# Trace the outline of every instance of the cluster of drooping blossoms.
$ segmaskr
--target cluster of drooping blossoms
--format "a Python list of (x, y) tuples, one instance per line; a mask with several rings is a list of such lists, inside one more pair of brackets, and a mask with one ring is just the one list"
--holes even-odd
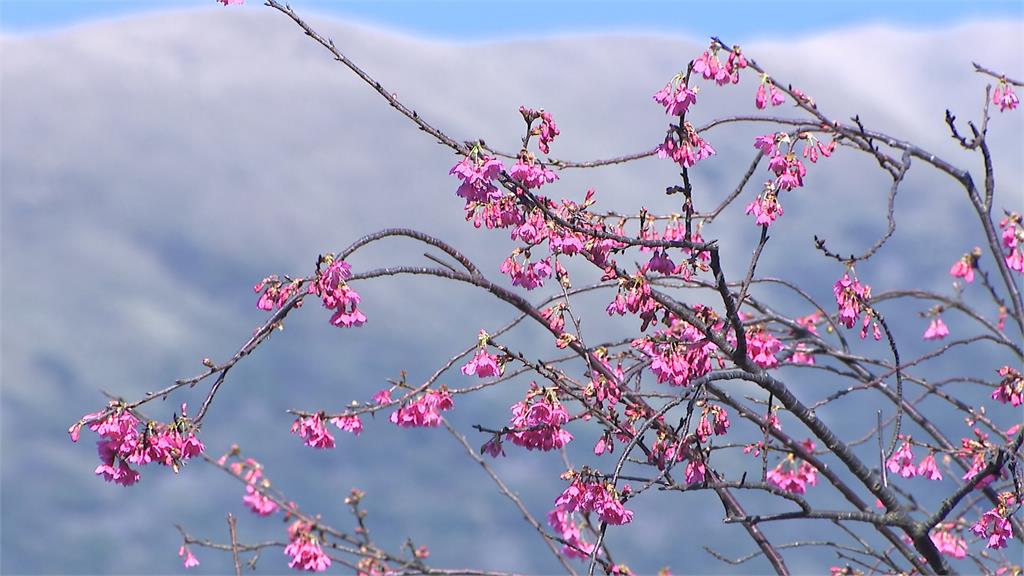
[[(539, 137), (538, 146), (539, 150), (546, 154), (550, 152), (549, 145), (560, 133), (550, 113), (542, 109), (536, 110), (521, 106), (519, 110), (528, 126), (530, 135)], [(541, 120), (540, 124), (535, 129), (533, 126), (533, 121)]]
[(1003, 77), (993, 92), (992, 99), (992, 103), (998, 106), (1001, 112), (1016, 109), (1019, 103), (1019, 100), (1013, 89), (1012, 85)]
[[(838, 317), (838, 322), (847, 328), (853, 328), (864, 311), (864, 315), (860, 335), (861, 339), (866, 338), (868, 328), (874, 318), (874, 313), (868, 304), (871, 297), (871, 287), (861, 283), (856, 276), (851, 279), (848, 271), (841, 279), (837, 280), (833, 287), (833, 291), (839, 308)], [(876, 341), (881, 339), (881, 332), (876, 320), (873, 324), (873, 335)]]
[(765, 183), (762, 193), (746, 206), (745, 213), (754, 215), (756, 225), (769, 225), (784, 213), (778, 197), (779, 192), (783, 190), (789, 191), (804, 185), (804, 180), (807, 170), (805, 165), (796, 152), (797, 143), (803, 143), (802, 156), (815, 164), (820, 156), (830, 157), (834, 151), (836, 144), (834, 140), (826, 145), (809, 132), (798, 133), (795, 140), (787, 133), (780, 132), (756, 137), (753, 148), (760, 150), (765, 157), (769, 158), (768, 168), (774, 173), (775, 179)]
[(391, 414), (390, 421), (401, 427), (435, 427), (441, 424), (442, 419), (441, 412), (449, 410), (453, 407), (453, 401), (447, 388), (443, 386), (437, 390), (427, 390), (416, 400), (400, 408)]
[(555, 508), (569, 514), (576, 512), (595, 512), (602, 522), (613, 525), (622, 525), (632, 522), (633, 512), (624, 507), (619, 492), (609, 483), (598, 480), (592, 481), (587, 481), (582, 474), (570, 471), (563, 475), (564, 479), (571, 480), (571, 484), (566, 489), (555, 501)]
[(936, 312), (923, 335), (923, 340), (940, 340), (949, 335), (949, 330), (944, 322), (938, 312)]
[(548, 523), (560, 536), (564, 543), (561, 551), (567, 558), (583, 560), (587, 558), (594, 552), (594, 544), (584, 540), (578, 524), (574, 519), (572, 514), (556, 507), (548, 513)]
[(1012, 526), (1009, 518), (1020, 506), (1014, 494), (1009, 492), (1005, 492), (999, 495), (999, 504), (992, 509), (984, 513), (975, 524), (971, 527), (971, 531), (976, 535), (983, 538), (988, 538), (987, 547), (994, 549), (1006, 548), (1008, 539), (1013, 537)]
[[(345, 327), (360, 326), (366, 322), (366, 316), (357, 308), (361, 297), (344, 282), (351, 276), (351, 269), (348, 263), (331, 255), (320, 257), (315, 281), (310, 285), (309, 292), (320, 297), (325, 308), (336, 310), (329, 321), (332, 325)], [(321, 265), (326, 267), (321, 270)]]
[[(795, 454), (791, 453), (772, 470), (767, 472), (766, 479), (770, 482), (785, 491), (796, 494), (805, 494), (808, 485), (814, 486), (817, 482), (817, 469), (808, 462), (797, 458)], [(815, 445), (810, 439), (802, 441), (803, 447), (809, 452), (813, 452)]]
[[(265, 278), (255, 285), (254, 292), (260, 294), (257, 304), (258, 309), (266, 311), (270, 311), (276, 308), (281, 309), (291, 297), (297, 293), (301, 285), (301, 280), (291, 280), (286, 283), (278, 278), (275, 274)], [(301, 301), (296, 304), (301, 307)]]
[(914, 457), (909, 437), (892, 454), (886, 463), (886, 467), (892, 474), (898, 474), (905, 479), (920, 476), (935, 481), (942, 480), (942, 475), (938, 468), (933, 452), (929, 452), (918, 464), (914, 464)]
[(930, 538), (940, 553), (958, 559), (966, 558), (967, 550), (967, 543), (963, 538), (953, 533), (956, 524), (948, 523), (937, 525), (930, 534)]
[(693, 167), (697, 162), (715, 155), (716, 151), (708, 142), (701, 138), (699, 134), (692, 124), (685, 121), (682, 126), (671, 126), (663, 142), (657, 147), (657, 153), (660, 158), (670, 158), (682, 167), (687, 168)]
[[(264, 492), (270, 488), (270, 482), (264, 477), (262, 464), (251, 458), (242, 461), (232, 462), (229, 469), (246, 484), (243, 502), (252, 512), (260, 516), (268, 516), (274, 514), (279, 508), (278, 504)], [(229, 455), (225, 455), (218, 463), (223, 466)], [(237, 453), (237, 447), (233, 447), (232, 453)]]
[(461, 368), (462, 373), (468, 376), (475, 375), (480, 378), (494, 377), (500, 375), (503, 371), (503, 364), (497, 355), (492, 354), (487, 351), (487, 343), (490, 336), (482, 329), (479, 334), (479, 347), (473, 358)]
[(974, 278), (974, 270), (977, 266), (977, 263), (982, 253), (980, 248), (976, 247), (972, 252), (964, 254), (961, 258), (952, 265), (950, 269), (950, 275), (955, 278), (962, 278), (968, 284), (973, 282)]
[(291, 432), (302, 438), (308, 446), (321, 449), (334, 448), (335, 442), (326, 425), (328, 421), (344, 431), (352, 433), (357, 436), (361, 433), (363, 427), (360, 418), (356, 415), (348, 415), (329, 418), (323, 412), (311, 415), (298, 417), (291, 426)]
[(707, 80), (712, 80), (719, 85), (724, 85), (730, 83), (735, 84), (739, 83), (739, 70), (746, 68), (748, 64), (739, 47), (735, 47), (730, 51), (727, 60), (723, 65), (718, 57), (718, 46), (714, 44), (710, 50), (706, 51), (692, 62), (692, 71)]
[(574, 436), (562, 427), (569, 421), (569, 415), (565, 407), (558, 401), (556, 388), (540, 388), (533, 382), (526, 399), (511, 406), (512, 416), (508, 426), (514, 430), (507, 434), (507, 439), (514, 444), (532, 450), (548, 451), (560, 449), (571, 441)]
[(95, 474), (103, 477), (106, 481), (128, 486), (138, 482), (140, 475), (130, 464), (139, 466), (154, 463), (167, 466), (178, 472), (182, 463), (203, 452), (204, 446), (194, 433), (195, 428), (187, 416), (186, 405), (182, 403), (180, 416), (175, 415), (172, 422), (168, 424), (151, 421), (144, 423), (120, 403), (112, 403), (108, 411), (88, 414), (69, 428), (68, 432), (73, 442), (78, 442), (81, 427), (85, 425), (100, 436), (97, 447), (101, 463), (95, 470)]
[(1016, 407), (1024, 403), (1024, 375), (1019, 371), (1008, 366), (1004, 366), (997, 371), (1002, 379), (993, 392), (991, 397), (1000, 402), (1006, 404), (1008, 403)]
[(631, 346), (647, 355), (651, 360), (650, 369), (655, 375), (659, 383), (668, 383), (672, 386), (689, 386), (690, 382), (707, 374), (711, 369), (715, 346), (706, 336), (695, 327), (677, 319), (670, 328), (657, 332), (653, 335), (633, 340)]
[(295, 520), (288, 529), (289, 537), (289, 544), (284, 548), (284, 553), (292, 558), (288, 567), (314, 572), (324, 571), (331, 566), (331, 559), (322, 549), (320, 543), (320, 537), (314, 533), (313, 526), (302, 520)]
[(755, 106), (759, 109), (765, 109), (769, 103), (773, 107), (783, 105), (786, 99), (785, 95), (766, 74), (761, 74), (761, 81), (756, 93), (755, 100)]
[(1022, 225), (1022, 215), (1016, 212), (1012, 212), (1000, 221), (1001, 235), (1001, 241), (1006, 253), (1004, 258), (1007, 265), (1010, 269), (1019, 272), (1024, 273), (1024, 242), (1024, 225)]
[(664, 106), (668, 115), (673, 116), (683, 116), (687, 111), (690, 105), (696, 103), (696, 99), (699, 88), (688, 88), (682, 74), (678, 74), (669, 81), (665, 87), (654, 95), (653, 98), (656, 102)]
[(775, 355), (783, 349), (783, 345), (781, 341), (769, 332), (763, 329), (752, 329), (746, 333), (747, 351), (748, 356), (756, 364), (763, 368), (772, 368), (778, 365), (778, 359)]

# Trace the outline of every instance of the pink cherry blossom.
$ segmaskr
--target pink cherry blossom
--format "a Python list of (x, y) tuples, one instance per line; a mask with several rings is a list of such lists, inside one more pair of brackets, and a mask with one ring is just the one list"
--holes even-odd
[(923, 339), (928, 340), (937, 340), (945, 338), (949, 333), (948, 327), (945, 324), (940, 317), (936, 316), (931, 321), (923, 336)]
[(462, 367), (462, 373), (468, 376), (475, 375), (480, 378), (486, 378), (500, 375), (502, 372), (502, 368), (496, 355), (488, 353), (486, 348), (481, 347), (470, 361)]
[(967, 254), (955, 263), (953, 265), (950, 269), (950, 275), (956, 278), (963, 278), (968, 283), (972, 283), (974, 279), (974, 259), (971, 254)]
[(889, 471), (893, 473), (898, 473), (905, 478), (910, 478), (918, 474), (918, 470), (913, 462), (914, 456), (912, 452), (912, 448), (909, 442), (904, 442), (893, 454), (888, 460), (886, 465)]
[[(183, 558), (185, 568), (191, 568), (199, 565), (199, 562), (188, 547), (183, 544), (179, 549), (178, 556)], [(238, 0), (239, 4), (242, 0)], [(224, 0), (226, 2), (230, 0)]]
[(778, 360), (775, 354), (782, 350), (783, 346), (780, 340), (770, 333), (763, 330), (756, 330), (747, 333), (747, 354), (750, 359), (763, 368), (772, 368), (778, 365)]
[(373, 395), (372, 399), (375, 404), (379, 406), (388, 404), (392, 402), (391, 393), (391, 389), (382, 389)]
[(480, 452), (482, 454), (487, 454), (494, 458), (505, 455), (500, 435), (496, 435), (490, 439), (481, 447)]
[(351, 276), (351, 268), (347, 262), (328, 256), (323, 259), (328, 265), (323, 271), (319, 270), (316, 280), (310, 285), (309, 292), (321, 298), (324, 307), (335, 311), (330, 320), (331, 325), (345, 327), (360, 326), (367, 321), (366, 317), (357, 307), (361, 299), (358, 293), (349, 287), (345, 280)]
[(597, 513), (602, 521), (609, 524), (618, 525), (630, 523), (634, 513), (626, 509), (621, 502), (616, 491), (609, 485), (598, 482), (592, 482), (586, 483), (577, 479), (555, 500), (556, 509), (569, 513), (577, 511), (584, 512), (592, 511)]
[(556, 507), (548, 513), (548, 523), (560, 536), (566, 542), (562, 548), (562, 553), (568, 558), (583, 560), (589, 558), (594, 549), (594, 544), (586, 542), (582, 537), (578, 524), (573, 519), (573, 514)]
[(768, 190), (764, 194), (760, 195), (747, 205), (745, 211), (746, 214), (751, 214), (755, 216), (755, 224), (759, 226), (769, 225), (784, 214), (783, 208), (778, 201), (777, 194), (772, 190)]
[(870, 287), (862, 284), (855, 276), (852, 280), (847, 272), (843, 277), (834, 284), (833, 290), (839, 309), (839, 323), (848, 328), (852, 328), (860, 316), (862, 309), (862, 303), (870, 297)]
[(218, 2), (225, 6), (234, 5), (240, 5), (244, 4), (244, 0), (217, 0), (217, 2)]
[(1012, 85), (1002, 79), (993, 92), (993, 98), (992, 102), (999, 107), (1000, 112), (1016, 109), (1019, 103), (1019, 100), (1013, 89)]
[(967, 544), (965, 540), (951, 532), (953, 524), (939, 524), (930, 534), (930, 538), (940, 553), (954, 558), (961, 559), (966, 557), (967, 549)]
[(690, 90), (678, 77), (671, 81), (653, 97), (655, 101), (664, 106), (668, 115), (673, 116), (681, 116), (685, 114), (689, 106), (696, 103), (697, 89)]
[(1019, 371), (1008, 366), (1004, 366), (998, 370), (998, 374), (1003, 378), (991, 395), (992, 398), (1004, 404), (1008, 403), (1015, 407), (1024, 404), (1024, 375)]
[(519, 286), (528, 290), (532, 290), (543, 285), (544, 279), (549, 278), (552, 273), (552, 269), (549, 257), (535, 262), (527, 261), (520, 263), (515, 260), (515, 253), (502, 263), (499, 270), (511, 278), (513, 286)]
[(916, 474), (920, 476), (925, 477), (930, 480), (937, 481), (942, 480), (942, 476), (935, 461), (934, 453), (930, 453), (919, 463), (916, 469)]
[(331, 422), (340, 429), (351, 433), (357, 436), (362, 432), (363, 426), (360, 417), (357, 415), (347, 415), (336, 417), (331, 419)]
[(534, 388), (525, 402), (518, 402), (512, 406), (512, 417), (508, 425), (517, 431), (508, 433), (507, 437), (514, 444), (532, 450), (548, 451), (562, 448), (572, 440), (573, 436), (562, 428), (569, 420), (569, 414), (552, 392)]
[(976, 535), (983, 538), (988, 537), (987, 547), (993, 549), (998, 549), (1005, 548), (1008, 540), (1012, 537), (1012, 525), (1010, 521), (1000, 513), (1001, 505), (986, 512), (985, 512), (977, 522), (971, 527), (971, 531)]
[(519, 159), (509, 171), (509, 176), (514, 180), (520, 183), (527, 188), (538, 188), (548, 183), (551, 183), (558, 179), (558, 175), (553, 171), (536, 162), (529, 162)]
[(453, 407), (453, 402), (446, 386), (438, 390), (427, 390), (415, 401), (393, 412), (390, 417), (391, 422), (401, 427), (435, 427), (441, 424), (441, 412), (449, 410)]
[(293, 295), (297, 293), (299, 285), (299, 281), (294, 281), (287, 284), (283, 283), (276, 275), (272, 275), (265, 278), (254, 286), (254, 292), (261, 294), (256, 305), (259, 310), (270, 311), (276, 308), (281, 309)]
[(448, 172), (463, 181), (456, 194), (466, 200), (467, 205), (472, 202), (478, 202), (485, 203), (499, 198), (501, 193), (493, 182), (505, 168), (501, 161), (483, 154), (467, 156)]
[(311, 416), (300, 417), (295, 420), (291, 428), (291, 432), (301, 437), (305, 442), (307, 446), (322, 449), (334, 448), (335, 445), (333, 437), (327, 429), (323, 414), (315, 414)]
[(321, 548), (319, 538), (312, 533), (311, 526), (301, 520), (297, 520), (289, 528), (290, 543), (284, 548), (284, 553), (292, 558), (288, 567), (314, 572), (324, 571), (331, 566), (331, 560)]

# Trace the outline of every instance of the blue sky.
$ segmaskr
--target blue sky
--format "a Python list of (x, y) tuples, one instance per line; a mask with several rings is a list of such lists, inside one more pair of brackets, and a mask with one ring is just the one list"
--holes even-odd
[[(741, 0), (727, 3), (642, 0), (627, 2), (604, 0), (595, 1), (485, 0), (294, 0), (293, 5), (307, 14), (314, 11), (425, 36), (453, 40), (477, 40), (539, 36), (552, 34), (621, 31), (641, 31), (702, 36), (706, 30), (727, 29), (736, 36), (725, 41), (746, 41), (776, 38), (783, 34), (811, 35), (819, 31), (870, 23), (882, 23), (921, 28), (943, 27), (965, 21), (983, 19), (1024, 19), (1024, 3), (1019, 0), (870, 0), (855, 2)], [(244, 7), (223, 7), (214, 0), (0, 0), (0, 30), (6, 33), (27, 33), (50, 30), (93, 20), (173, 9), (263, 10), (261, 0), (248, 0)]]

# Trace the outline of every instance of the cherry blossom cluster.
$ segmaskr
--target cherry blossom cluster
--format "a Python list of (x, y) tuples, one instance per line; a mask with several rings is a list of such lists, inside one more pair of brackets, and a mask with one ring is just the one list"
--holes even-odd
[(936, 526), (929, 535), (939, 552), (945, 555), (958, 559), (966, 557), (968, 548), (965, 539), (953, 533), (955, 524), (945, 523)]
[(289, 537), (289, 543), (284, 550), (285, 554), (291, 557), (288, 567), (314, 572), (322, 572), (331, 566), (331, 558), (321, 549), (320, 538), (314, 533), (313, 526), (302, 520), (295, 520), (288, 529)]
[(664, 106), (668, 115), (673, 116), (684, 116), (690, 105), (696, 104), (696, 99), (699, 88), (688, 88), (682, 75), (678, 73), (665, 87), (654, 95), (653, 98), (656, 102)]
[(981, 255), (981, 249), (976, 247), (972, 252), (964, 254), (958, 261), (954, 263), (950, 269), (950, 275), (955, 278), (962, 278), (968, 284), (973, 282), (974, 278), (974, 270)]
[(709, 143), (702, 138), (690, 122), (684, 122), (681, 127), (672, 126), (664, 140), (657, 148), (657, 153), (660, 158), (669, 158), (684, 168), (691, 168), (699, 161), (715, 155), (716, 151)]
[(449, 410), (453, 407), (453, 401), (447, 388), (443, 386), (438, 390), (427, 390), (417, 399), (393, 412), (390, 417), (391, 422), (401, 427), (435, 427), (441, 424), (442, 417), (440, 413)]
[(548, 451), (561, 448), (570, 442), (574, 436), (562, 427), (569, 421), (569, 413), (558, 400), (555, 388), (540, 388), (533, 383), (526, 399), (513, 405), (511, 409), (513, 415), (508, 425), (515, 430), (508, 433), (507, 437), (514, 444), (532, 450)]
[(1019, 100), (1013, 89), (1012, 85), (1004, 79), (1000, 79), (998, 86), (994, 90), (992, 96), (992, 103), (998, 106), (1001, 112), (1008, 110), (1013, 110), (1017, 108)]
[[(874, 313), (867, 304), (871, 297), (871, 287), (861, 283), (857, 277), (851, 279), (848, 271), (843, 277), (834, 284), (833, 290), (839, 310), (838, 322), (847, 328), (853, 328), (864, 311), (864, 315), (860, 335), (861, 339), (866, 338), (868, 328), (874, 317)], [(881, 331), (876, 321), (873, 325), (873, 335), (876, 341), (881, 339)]]
[(747, 343), (747, 352), (748, 356), (754, 363), (763, 368), (773, 368), (778, 365), (778, 359), (775, 355), (783, 349), (783, 345), (781, 341), (772, 334), (762, 328), (749, 330), (746, 335)]
[(759, 109), (765, 109), (769, 103), (772, 107), (779, 106), (785, 103), (785, 94), (763, 73), (761, 81), (756, 93), (755, 100), (755, 106)]
[(1024, 225), (1022, 225), (1022, 215), (1016, 212), (1010, 213), (1000, 221), (1001, 235), (1001, 239), (1002, 245), (1006, 251), (1005, 258), (1006, 265), (1012, 270), (1022, 273), (1024, 273)]
[(1005, 548), (1009, 539), (1013, 536), (1012, 524), (1008, 518), (1019, 506), (1015, 494), (1008, 492), (999, 495), (999, 504), (983, 514), (971, 528), (972, 533), (982, 538), (988, 538), (987, 548), (996, 549)]
[(489, 203), (502, 197), (502, 193), (494, 182), (505, 168), (501, 161), (485, 154), (478, 148), (474, 148), (472, 153), (454, 166), (449, 173), (463, 181), (457, 190), (456, 194), (466, 200), (467, 206), (471, 203)]
[(716, 347), (702, 332), (685, 322), (677, 321), (672, 328), (658, 332), (652, 336), (635, 339), (631, 344), (633, 348), (642, 352), (651, 359), (650, 369), (660, 383), (668, 383), (672, 386), (688, 386), (693, 379), (701, 377), (710, 372)]
[(704, 53), (692, 62), (692, 71), (698, 74), (706, 80), (713, 80), (719, 85), (724, 85), (730, 83), (735, 84), (739, 83), (739, 70), (747, 68), (747, 61), (738, 47), (730, 51), (727, 60), (724, 64), (719, 60), (717, 46)]
[(775, 179), (765, 183), (763, 192), (746, 206), (745, 213), (755, 216), (755, 224), (760, 226), (769, 225), (784, 213), (777, 194), (783, 190), (789, 191), (804, 185), (804, 178), (808, 170), (796, 152), (796, 143), (803, 142), (802, 156), (815, 164), (820, 156), (831, 157), (837, 144), (834, 140), (826, 144), (809, 132), (798, 133), (795, 139), (785, 132), (779, 132), (756, 137), (753, 148), (760, 150), (765, 157), (769, 158), (768, 167), (775, 175)]
[(255, 285), (254, 292), (260, 294), (257, 304), (258, 309), (266, 311), (270, 311), (276, 308), (281, 309), (290, 298), (297, 293), (301, 285), (301, 280), (293, 280), (286, 282), (280, 280), (277, 275), (272, 275), (265, 278)]
[(992, 398), (1004, 404), (1008, 403), (1016, 407), (1024, 403), (1024, 375), (1019, 371), (1008, 366), (1003, 366), (998, 370), (998, 374), (1002, 376), (1002, 380), (996, 387), (992, 394)]
[(78, 442), (81, 427), (85, 425), (101, 437), (96, 445), (101, 463), (95, 470), (95, 474), (103, 477), (106, 481), (128, 486), (138, 482), (140, 474), (128, 464), (139, 466), (154, 463), (169, 467), (178, 472), (182, 463), (203, 452), (205, 448), (194, 432), (194, 428), (186, 413), (186, 405), (182, 403), (180, 416), (175, 415), (171, 423), (167, 424), (153, 421), (143, 422), (121, 404), (114, 402), (107, 411), (88, 414), (67, 430), (73, 442)]
[(914, 465), (914, 458), (911, 442), (907, 438), (886, 462), (886, 466), (889, 471), (904, 478), (911, 478), (915, 476), (920, 476), (930, 480), (937, 481), (942, 480), (942, 475), (938, 468), (933, 451), (926, 455), (918, 464)]
[(462, 373), (468, 376), (475, 375), (480, 378), (486, 378), (500, 375), (503, 371), (503, 364), (499, 359), (497, 355), (492, 354), (487, 351), (487, 346), (489, 335), (482, 329), (479, 334), (479, 347), (473, 358), (461, 368)]
[[(560, 133), (550, 113), (543, 110), (535, 110), (521, 106), (520, 111), (524, 119), (531, 128), (531, 135), (539, 136), (538, 149), (545, 154), (549, 153), (549, 145)], [(532, 126), (537, 119), (541, 120), (540, 125), (534, 129)]]
[[(245, 495), (242, 500), (245, 505), (254, 513), (260, 516), (269, 516), (275, 513), (279, 508), (278, 504), (263, 492), (270, 487), (269, 481), (264, 477), (262, 464), (251, 458), (242, 461), (232, 462), (229, 469), (245, 483)], [(219, 464), (223, 466), (226, 460), (226, 455), (220, 459)]]
[[(309, 292), (321, 298), (324, 307), (335, 311), (330, 320), (331, 325), (345, 327), (360, 326), (366, 322), (366, 317), (357, 307), (360, 301), (360, 296), (346, 284), (345, 280), (351, 276), (351, 268), (347, 262), (329, 255), (321, 257), (315, 281), (310, 285)], [(321, 265), (327, 265), (324, 269), (320, 269)]]
[(625, 508), (618, 492), (610, 484), (599, 481), (585, 481), (580, 475), (571, 475), (572, 482), (560, 496), (555, 500), (555, 508), (569, 514), (576, 512), (595, 512), (603, 522), (613, 525), (620, 525), (630, 523), (633, 517), (633, 512)]
[[(795, 494), (805, 494), (808, 485), (815, 486), (817, 482), (817, 469), (808, 462), (797, 458), (794, 454), (790, 453), (787, 457), (766, 474), (766, 480), (783, 490)], [(802, 442), (803, 446), (808, 452), (812, 452), (816, 446), (809, 439)]]
[[(500, 266), (500, 271), (509, 276), (512, 281), (513, 286), (519, 286), (527, 290), (532, 290), (543, 285), (545, 279), (550, 278), (553, 272), (550, 258), (545, 258), (535, 261), (529, 261), (528, 251), (524, 252), (517, 248)], [(521, 253), (525, 254), (524, 260), (520, 262), (515, 258)]]
[(574, 520), (574, 515), (556, 507), (548, 513), (548, 523), (559, 535), (565, 542), (562, 547), (561, 551), (568, 558), (582, 560), (587, 558), (594, 552), (594, 544), (585, 541), (582, 537), (578, 523)]
[(935, 315), (932, 319), (923, 335), (923, 340), (940, 340), (949, 335), (949, 330), (940, 315)]

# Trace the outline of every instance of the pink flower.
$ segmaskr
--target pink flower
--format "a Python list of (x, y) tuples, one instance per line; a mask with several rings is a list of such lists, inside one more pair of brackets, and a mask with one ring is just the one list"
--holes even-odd
[(923, 339), (928, 340), (936, 340), (945, 338), (949, 333), (948, 327), (945, 324), (940, 317), (937, 316), (932, 319), (928, 327), (923, 336)]
[(391, 389), (382, 389), (373, 395), (372, 399), (374, 403), (379, 406), (388, 404), (392, 402), (391, 393)]
[[(188, 547), (183, 544), (179, 549), (178, 556), (184, 558), (184, 568), (191, 568), (199, 565), (199, 562)], [(231, 0), (222, 0), (226, 2)], [(238, 0), (238, 3), (241, 3), (241, 0)]]
[(759, 226), (769, 225), (784, 214), (783, 208), (777, 198), (777, 194), (770, 190), (756, 198), (746, 206), (745, 213), (755, 215), (755, 224)]
[(481, 347), (470, 361), (462, 367), (462, 373), (468, 376), (475, 375), (480, 378), (486, 378), (500, 375), (502, 372), (502, 368), (498, 361), (498, 356), (488, 353), (486, 348)]
[(527, 162), (519, 159), (509, 172), (509, 176), (514, 180), (521, 183), (525, 188), (538, 188), (547, 183), (551, 183), (558, 179), (558, 175), (553, 171), (544, 167), (540, 164), (535, 162)]
[(549, 278), (552, 273), (552, 268), (550, 264), (550, 258), (546, 258), (536, 262), (532, 262), (526, 261), (521, 264), (514, 259), (515, 253), (502, 263), (500, 267), (501, 272), (510, 276), (513, 286), (519, 286), (529, 290), (542, 286), (545, 278)]
[(930, 452), (918, 465), (916, 471), (917, 475), (924, 477), (930, 480), (937, 481), (942, 480), (942, 476), (935, 461), (934, 454)]
[(974, 279), (974, 258), (972, 254), (967, 254), (956, 262), (953, 265), (950, 270), (950, 275), (954, 277), (961, 277), (968, 283), (972, 283)]
[(1020, 372), (1008, 366), (1004, 366), (998, 370), (998, 374), (1003, 377), (1002, 381), (997, 385), (991, 396), (994, 399), (1004, 404), (1008, 403), (1015, 407), (1024, 404), (1024, 375)]
[(775, 156), (777, 153), (777, 134), (774, 133), (766, 135), (755, 138), (754, 148), (761, 150), (764, 156), (771, 157)]
[(292, 558), (288, 567), (315, 572), (325, 571), (331, 564), (331, 560), (321, 548), (319, 540), (311, 531), (311, 526), (298, 519), (289, 529), (290, 543), (284, 548), (284, 553)]
[(918, 470), (913, 463), (914, 456), (909, 442), (904, 442), (889, 459), (886, 465), (889, 471), (893, 473), (898, 473), (905, 478), (911, 478), (917, 474)]
[[(766, 477), (769, 482), (788, 492), (796, 494), (802, 494), (806, 492), (808, 485), (816, 485), (816, 470), (813, 466), (806, 462), (801, 462), (800, 465), (795, 467), (794, 461), (790, 456), (772, 470), (768, 472)], [(791, 465), (787, 467), (782, 467), (787, 461)]]
[(517, 431), (508, 433), (508, 438), (513, 444), (533, 450), (549, 451), (561, 448), (573, 439), (572, 435), (561, 427), (569, 421), (568, 412), (552, 393), (535, 388), (528, 396), (526, 401), (517, 403), (511, 407), (513, 416), (510, 420), (509, 426)]
[(467, 203), (476, 202), (486, 203), (499, 198), (502, 194), (493, 182), (505, 168), (501, 161), (483, 154), (476, 154), (467, 157), (458, 163), (449, 171), (463, 182), (457, 190), (457, 195), (465, 199)]
[(216, 0), (220, 3), (225, 6), (234, 5), (240, 5), (244, 4), (244, 0)]
[(588, 558), (594, 549), (594, 544), (584, 541), (577, 524), (572, 518), (572, 514), (555, 507), (548, 515), (548, 523), (561, 537), (566, 542), (562, 548), (562, 552), (566, 557), (580, 560)]
[(710, 157), (716, 154), (715, 149), (707, 142), (700, 137), (696, 129), (687, 121), (680, 130), (672, 130), (666, 137), (664, 141), (657, 149), (658, 157), (663, 158), (670, 158), (684, 168), (690, 168), (699, 161)]
[(495, 435), (490, 439), (481, 447), (480, 452), (482, 454), (488, 454), (493, 458), (497, 458), (500, 456), (505, 456), (500, 435)]
[(245, 462), (236, 462), (231, 465), (231, 470), (246, 483), (246, 494), (242, 499), (244, 504), (257, 515), (264, 516), (269, 516), (278, 510), (278, 506), (275, 501), (261, 492), (258, 488), (264, 489), (269, 488), (269, 482), (264, 479), (261, 465), (249, 457)]
[(685, 470), (685, 479), (688, 484), (695, 484), (704, 482), (706, 477), (706, 468), (703, 461), (694, 459), (690, 459)]
[(987, 547), (994, 549), (1006, 548), (1006, 541), (1012, 537), (1012, 525), (1008, 519), (1003, 517), (1000, 513), (1000, 506), (985, 512), (979, 520), (971, 527), (971, 531), (976, 535), (983, 538), (988, 537)]
[(307, 446), (321, 449), (334, 448), (335, 445), (333, 437), (327, 429), (323, 414), (315, 414), (315, 415), (297, 418), (293, 423), (291, 430), (292, 433), (300, 436), (305, 442)]
[(453, 406), (453, 402), (447, 388), (443, 387), (439, 391), (428, 390), (417, 400), (393, 412), (390, 417), (391, 422), (401, 427), (437, 427), (441, 422), (440, 412), (450, 410)]
[(835, 283), (833, 289), (839, 309), (839, 323), (851, 329), (859, 318), (862, 308), (862, 302), (870, 298), (870, 287), (861, 284), (857, 278), (851, 279), (848, 272), (843, 277)]
[(611, 486), (596, 482), (585, 483), (577, 479), (555, 500), (556, 510), (560, 510), (568, 514), (578, 510), (582, 512), (593, 511), (599, 515), (602, 521), (609, 524), (620, 525), (632, 522), (633, 512), (624, 508), (616, 492)]
[(686, 113), (689, 106), (696, 103), (697, 89), (691, 90), (677, 77), (671, 81), (653, 97), (655, 101), (664, 106), (668, 115), (673, 116), (681, 116)]
[[(735, 81), (734, 81), (730, 70), (723, 66), (718, 58), (716, 53), (705, 51), (702, 55), (693, 61), (692, 67), (693, 72), (701, 75), (704, 79), (713, 80), (719, 85), (723, 85), (732, 82), (738, 82), (738, 74)], [(745, 67), (746, 63), (745, 58), (741, 61), (733, 60), (733, 68)]]
[(951, 531), (953, 524), (940, 524), (930, 533), (930, 538), (940, 553), (959, 559), (965, 558), (967, 551), (967, 545), (965, 540), (955, 535)]
[(341, 430), (353, 433), (356, 436), (360, 436), (359, 435), (363, 429), (362, 421), (358, 415), (349, 415), (345, 416), (341, 416), (331, 419), (331, 422), (337, 426)]
[(774, 335), (762, 330), (758, 330), (747, 333), (747, 354), (750, 359), (763, 368), (771, 368), (778, 365), (778, 360), (775, 354), (782, 350), (783, 346), (781, 342)]
[(281, 309), (287, 302), (297, 291), (300, 282), (292, 282), (287, 285), (280, 281), (276, 275), (272, 275), (265, 278), (255, 285), (254, 292), (261, 294), (256, 305), (259, 310), (270, 311), (276, 308)]
[(327, 268), (322, 271), (318, 269), (317, 279), (310, 285), (309, 292), (320, 297), (325, 308), (334, 309), (335, 313), (330, 320), (331, 325), (348, 327), (359, 326), (365, 323), (367, 319), (357, 307), (361, 300), (359, 294), (353, 290), (344, 281), (351, 276), (351, 269), (347, 262), (331, 257), (326, 257)]
[(1010, 110), (1016, 109), (1019, 103), (1018, 98), (1014, 92), (1011, 84), (1007, 83), (1005, 80), (1001, 80), (1000, 83), (993, 92), (993, 104), (999, 106), (1000, 112), (1004, 112), (1009, 109)]

